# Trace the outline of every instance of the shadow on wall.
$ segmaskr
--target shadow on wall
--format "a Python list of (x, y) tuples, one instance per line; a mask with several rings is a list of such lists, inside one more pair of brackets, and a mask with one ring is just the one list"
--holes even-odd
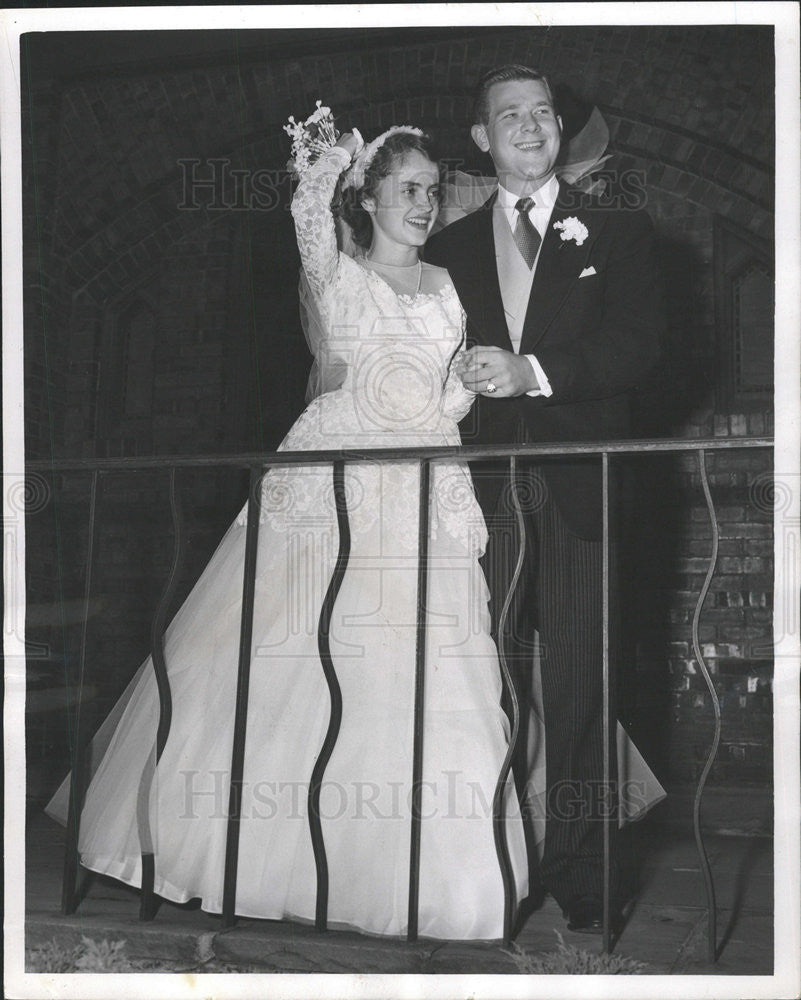
[[(668, 765), (671, 733), (671, 680), (668, 665), (678, 626), (670, 619), (676, 609), (664, 606), (680, 574), (682, 554), (682, 515), (687, 496), (682, 491), (682, 459), (677, 456), (658, 455), (622, 462), (628, 487), (620, 523), (626, 527), (620, 546), (619, 595), (623, 644), (620, 689), (620, 716), (662, 781), (670, 778)], [(702, 325), (703, 310), (699, 295), (699, 276), (704, 264), (694, 246), (658, 235), (657, 246), (667, 320), (660, 361), (638, 388), (633, 399), (633, 433), (636, 438), (686, 437), (691, 414), (711, 408), (714, 398), (714, 372), (709, 333)]]
[(704, 265), (698, 250), (690, 244), (668, 238), (657, 233), (657, 252), (662, 279), (666, 325), (660, 361), (636, 392), (634, 402), (634, 428), (637, 437), (686, 436), (686, 429), (692, 413), (713, 405), (715, 384), (711, 332), (705, 329), (702, 322), (704, 311), (699, 292), (699, 277)]

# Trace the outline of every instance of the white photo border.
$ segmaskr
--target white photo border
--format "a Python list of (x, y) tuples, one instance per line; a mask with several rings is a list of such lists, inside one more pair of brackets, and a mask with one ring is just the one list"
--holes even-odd
[[(2, 144), (3, 383), (4, 525), (10, 517), (9, 497), (23, 486), (22, 199), (19, 44), (21, 35), (31, 31), (170, 30), (229, 28), (444, 26), (496, 27), (509, 24), (537, 26), (763, 24), (775, 27), (777, 155), (776, 164), (776, 264), (775, 467), (777, 480), (783, 480), (797, 522), (799, 507), (801, 421), (799, 417), (801, 235), (799, 100), (799, 8), (796, 2), (773, 3), (559, 3), (236, 6), (83, 8), (31, 8), (0, 11), (3, 33), (0, 57), (0, 140)], [(787, 608), (797, 603), (801, 541), (797, 540), (791, 559), (776, 559), (774, 633), (777, 638), (774, 689), (775, 747), (775, 902), (775, 963), (773, 976), (583, 977), (579, 986), (574, 976), (424, 976), (212, 975), (189, 978), (163, 974), (56, 976), (24, 973), (25, 852), (23, 823), (25, 802), (24, 707), (25, 531), (23, 523), (9, 536), (4, 529), (5, 777), (5, 982), (8, 996), (19, 997), (197, 997), (454, 997), (499, 998), (608, 997), (767, 998), (796, 997), (801, 979), (801, 923), (799, 769), (799, 636), (788, 631)], [(782, 538), (777, 512), (776, 539)]]

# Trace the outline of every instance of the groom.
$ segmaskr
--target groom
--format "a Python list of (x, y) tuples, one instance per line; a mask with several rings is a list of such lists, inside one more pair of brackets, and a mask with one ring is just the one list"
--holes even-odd
[[(627, 394), (656, 362), (662, 325), (650, 220), (644, 212), (609, 208), (560, 183), (554, 175), (563, 131), (547, 79), (528, 66), (510, 65), (491, 70), (478, 83), (471, 136), (480, 149), (491, 156), (500, 182), (497, 193), (481, 208), (443, 230), (427, 243), (426, 259), (448, 269), (467, 315), (468, 350), (461, 374), (465, 386), (479, 394), (474, 409), (462, 426), (463, 443), (576, 442), (630, 436)], [(546, 828), (539, 876), (562, 908), (572, 931), (598, 932), (602, 929), (603, 829), (598, 793), (602, 786), (602, 616), (601, 475), (599, 459), (570, 458), (524, 465), (517, 474), (517, 489), (525, 514), (528, 553), (507, 642), (524, 723), (530, 708), (533, 629), (538, 629), (546, 756)], [(477, 492), (491, 532), (486, 564), (495, 614), (508, 589), (514, 550), (508, 543), (515, 524), (508, 477), (496, 470), (473, 467)], [(616, 890), (619, 874), (612, 858), (613, 924), (620, 920)]]

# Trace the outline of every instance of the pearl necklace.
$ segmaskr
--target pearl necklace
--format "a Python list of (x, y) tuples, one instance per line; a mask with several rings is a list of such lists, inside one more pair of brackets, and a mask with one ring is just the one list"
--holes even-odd
[[(411, 294), (416, 296), (420, 293), (422, 282), (422, 261), (418, 258), (416, 265), (393, 265), (376, 261), (364, 255), (362, 259), (370, 268), (377, 269), (385, 269), (389, 272), (388, 277), (393, 277), (397, 280), (401, 278), (405, 278), (415, 267), (417, 270), (417, 278), (415, 291)], [(390, 282), (390, 285), (397, 294), (410, 294), (405, 292), (398, 292)]]

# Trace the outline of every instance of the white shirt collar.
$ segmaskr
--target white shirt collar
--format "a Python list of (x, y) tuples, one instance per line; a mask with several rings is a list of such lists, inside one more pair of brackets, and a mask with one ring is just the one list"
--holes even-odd
[[(546, 225), (557, 199), (559, 190), (559, 182), (555, 174), (539, 188), (529, 193), (535, 200), (535, 205), (530, 214), (532, 221), (537, 228)], [(515, 207), (520, 196), (512, 193), (499, 184), (498, 189), (498, 203), (503, 209), (511, 228), (515, 226), (517, 213)]]

